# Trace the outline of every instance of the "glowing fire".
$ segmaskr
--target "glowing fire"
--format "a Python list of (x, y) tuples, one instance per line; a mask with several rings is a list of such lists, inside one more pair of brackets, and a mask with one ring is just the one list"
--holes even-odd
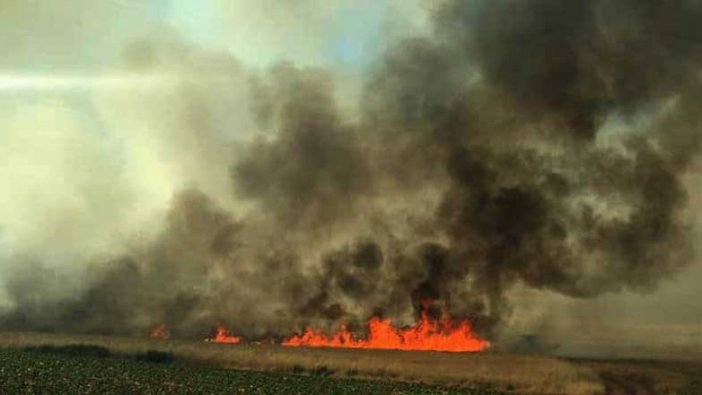
[(170, 332), (168, 328), (165, 324), (159, 324), (152, 327), (149, 332), (149, 336), (153, 338), (168, 339), (170, 338)]
[(210, 342), (223, 343), (236, 344), (241, 342), (242, 338), (237, 336), (231, 335), (229, 331), (223, 325), (219, 325), (216, 330), (215, 337), (206, 339), (206, 341)]
[(470, 324), (466, 319), (457, 323), (449, 318), (434, 321), (425, 310), (419, 322), (406, 328), (395, 328), (389, 319), (383, 320), (377, 317), (371, 318), (368, 323), (368, 334), (367, 338), (356, 339), (343, 323), (339, 331), (329, 336), (308, 327), (302, 335), (294, 336), (282, 342), (283, 346), (332, 347), (374, 349), (415, 350), (455, 352), (472, 352), (484, 350), (491, 344), (487, 341), (482, 339), (472, 332)]
[[(302, 334), (289, 337), (281, 342), (281, 346), (296, 347), (320, 347), (370, 349), (435, 351), (452, 352), (473, 352), (482, 351), (490, 347), (490, 342), (482, 338), (472, 331), (470, 322), (466, 319), (455, 321), (444, 310), (441, 318), (433, 318), (428, 311), (432, 302), (426, 302), (418, 322), (413, 325), (401, 328), (396, 328), (389, 319), (374, 317), (369, 320), (367, 333), (366, 337), (358, 337), (348, 329), (345, 323), (341, 323), (340, 328), (337, 332), (329, 335), (308, 327)], [(216, 329), (214, 337), (204, 339), (208, 342), (236, 344), (247, 341), (241, 337), (233, 335), (225, 326), (219, 325)], [(158, 325), (151, 329), (151, 337), (169, 338), (168, 328), (164, 325)], [(275, 344), (271, 337), (265, 340), (249, 343), (256, 344)]]

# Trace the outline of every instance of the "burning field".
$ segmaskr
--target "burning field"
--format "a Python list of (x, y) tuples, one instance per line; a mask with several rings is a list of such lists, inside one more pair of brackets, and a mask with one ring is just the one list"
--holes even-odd
[[(186, 360), (216, 360), (219, 367), (276, 369), (278, 358), (301, 359), (304, 371), (315, 368), (311, 355), (329, 359), (332, 371), (360, 370), (343, 365), (384, 355), (381, 370), (411, 380), (433, 380), (435, 373), (404, 374), (400, 371), (475, 369), (474, 373), (450, 373), (453, 386), (471, 381), (496, 383), (500, 391), (574, 393), (608, 389), (597, 364), (586, 366), (555, 358), (519, 356), (510, 352), (572, 356), (611, 356), (621, 349), (651, 357), (689, 347), (688, 357), (702, 349), (698, 214), (702, 208), (699, 153), (702, 142), (702, 2), (695, 0), (389, 0), (384, 2), (251, 0), (186, 2), (66, 0), (63, 6), (10, 0), (0, 3), (0, 48), (9, 55), (0, 64), (0, 332), (129, 337), (187, 354)], [(532, 362), (558, 376), (557, 384), (523, 378)], [(513, 390), (498, 375), (504, 374), (518, 381)]]
[[(282, 339), (280, 345), (288, 347), (316, 347), (416, 351), (471, 352), (484, 351), (491, 344), (473, 332), (467, 319), (457, 322), (448, 317), (436, 319), (429, 316), (428, 307), (421, 313), (420, 320), (416, 324), (402, 328), (396, 328), (389, 319), (382, 319), (378, 317), (371, 318), (367, 324), (367, 334), (363, 337), (351, 332), (345, 323), (340, 323), (340, 328), (331, 335), (308, 326), (302, 334)], [(219, 326), (214, 337), (205, 340), (211, 342), (236, 344), (246, 340), (231, 334), (224, 326)], [(166, 339), (170, 337), (167, 327), (160, 323), (149, 332), (150, 337)], [(269, 338), (259, 343), (275, 344), (275, 340)]]

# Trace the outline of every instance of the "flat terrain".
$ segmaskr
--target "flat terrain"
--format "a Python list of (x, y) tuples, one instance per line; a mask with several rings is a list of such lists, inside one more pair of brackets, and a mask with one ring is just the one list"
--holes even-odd
[(604, 386), (606, 394), (622, 395), (627, 394), (645, 395), (668, 394), (685, 395), (702, 394), (702, 362), (696, 361), (630, 360), (576, 360), (575, 363), (590, 368), (599, 375)]
[(479, 394), (502, 393), (525, 394), (700, 394), (701, 363), (695, 362), (577, 360), (543, 356), (487, 352), (472, 354), (332, 349), (289, 348), (271, 345), (232, 345), (201, 342), (117, 337), (56, 335), (28, 333), (0, 333), (0, 393), (149, 393), (287, 393), (390, 394)]
[(264, 372), (229, 370), (172, 363), (142, 361), (133, 359), (92, 356), (66, 355), (60, 352), (0, 350), (0, 394), (98, 394), (102, 395), (147, 394), (357, 394), (408, 394), (485, 395), (495, 393), (490, 391), (450, 389), (413, 383), (372, 381), (329, 377), (325, 371), (307, 375), (276, 372)]

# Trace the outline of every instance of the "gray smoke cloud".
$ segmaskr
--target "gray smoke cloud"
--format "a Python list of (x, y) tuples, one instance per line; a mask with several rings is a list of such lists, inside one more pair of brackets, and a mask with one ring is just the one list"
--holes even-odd
[[(686, 193), (682, 180), (700, 149), (702, 34), (702, 4), (697, 1), (630, 0), (602, 1), (511, 0), (461, 1), (439, 2), (433, 11), (435, 30), (431, 36), (404, 40), (391, 47), (367, 75), (357, 114), (350, 115), (337, 108), (333, 73), (284, 63), (266, 70), (244, 70), (218, 60), (216, 69), (245, 74), (252, 120), (244, 126), (263, 130), (257, 137), (231, 145), (220, 144), (211, 128), (228, 123), (208, 116), (209, 101), (197, 99), (200, 91), (191, 87), (178, 92), (188, 98), (189, 125), (204, 159), (192, 163), (216, 167), (216, 182), (203, 166), (182, 167), (207, 187), (193, 186), (173, 196), (164, 226), (151, 241), (135, 245), (85, 274), (86, 286), (64, 298), (39, 296), (49, 279), (35, 276), (37, 265), (5, 281), (12, 308), (0, 319), (2, 329), (32, 329), (111, 333), (143, 333), (151, 324), (166, 323), (177, 336), (204, 336), (218, 321), (249, 337), (284, 336), (311, 323), (327, 329), (343, 318), (355, 325), (378, 313), (402, 323), (412, 322), (423, 300), (433, 300), (457, 317), (469, 317), (479, 332), (492, 339), (510, 311), (509, 291), (518, 285), (582, 299), (623, 291), (647, 292), (688, 265), (692, 257), (690, 223), (685, 217)], [(142, 47), (135, 55), (141, 68), (154, 61)]]

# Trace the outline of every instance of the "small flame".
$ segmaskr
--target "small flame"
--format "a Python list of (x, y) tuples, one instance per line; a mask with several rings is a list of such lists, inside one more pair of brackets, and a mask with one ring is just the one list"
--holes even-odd
[(159, 324), (152, 327), (149, 332), (149, 336), (153, 338), (168, 339), (170, 338), (170, 332), (168, 328), (165, 324)]
[(237, 336), (231, 335), (229, 331), (223, 325), (219, 325), (216, 330), (215, 338), (209, 338), (205, 341), (212, 342), (221, 343), (236, 344), (241, 342), (242, 338)]
[(338, 332), (329, 336), (308, 327), (302, 335), (293, 336), (283, 341), (282, 345), (287, 346), (328, 347), (370, 349), (416, 350), (455, 352), (474, 352), (484, 350), (490, 346), (489, 342), (482, 339), (472, 332), (469, 320), (463, 320), (457, 323), (449, 318), (438, 320), (433, 320), (425, 309), (419, 322), (411, 326), (403, 328), (395, 328), (389, 319), (384, 320), (378, 317), (371, 318), (368, 323), (368, 338), (356, 338), (347, 328), (343, 322)]

